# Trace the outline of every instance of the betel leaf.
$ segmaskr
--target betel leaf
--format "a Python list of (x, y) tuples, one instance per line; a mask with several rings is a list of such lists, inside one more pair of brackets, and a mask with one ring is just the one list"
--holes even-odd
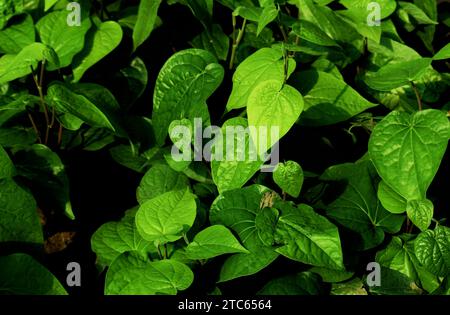
[(297, 207), (285, 202), (278, 202), (273, 206), (281, 211), (276, 230), (276, 243), (280, 245), (276, 251), (286, 257), (310, 265), (340, 270), (344, 269), (342, 252), (340, 239), (337, 227), (328, 221), (326, 218), (316, 214), (312, 208), (304, 204), (302, 204)]
[(417, 23), (420, 24), (438, 24), (437, 22), (429, 18), (425, 12), (417, 6), (415, 4), (403, 1), (399, 1), (398, 3), (400, 8), (409, 15), (414, 18)]
[(193, 225), (196, 215), (196, 205), (195, 196), (186, 189), (184, 190), (170, 191), (151, 199), (141, 205), (136, 215), (136, 224), (139, 232), (143, 238), (156, 244), (173, 242), (181, 238), (183, 234)]
[[(84, 45), (85, 35), (91, 26), (90, 18), (84, 17), (81, 22), (81, 25), (76, 27), (68, 25), (67, 20), (67, 11), (56, 11), (47, 14), (37, 22), (36, 28), (42, 43), (53, 48), (57, 55), (59, 60), (59, 66), (64, 67), (69, 66), (72, 62), (73, 57), (82, 50)], [(57, 68), (53, 66), (48, 66), (48, 70), (54, 70)]]
[[(242, 187), (260, 168), (263, 162), (258, 155), (251, 141), (250, 134), (246, 119), (237, 117), (226, 121), (222, 127), (222, 137), (217, 138), (212, 151), (213, 156), (211, 162), (212, 177), (220, 193), (229, 190)], [(222, 148), (221, 157), (219, 154), (220, 147)], [(229, 143), (231, 138), (232, 143)]]
[(63, 286), (53, 274), (33, 258), (26, 254), (19, 253), (0, 257), (0, 291), (2, 294), (23, 295), (66, 295), (67, 293)]
[(225, 254), (238, 253), (248, 253), (248, 252), (225, 226), (221, 225), (213, 225), (199, 232), (189, 244), (186, 249), (186, 254), (188, 258), (197, 260), (213, 258), (214, 257)]
[(344, 81), (337, 78), (332, 74), (315, 70), (308, 70), (297, 73), (293, 75), (291, 80), (293, 85), (297, 88), (303, 96), (305, 105), (304, 110), (300, 118), (300, 123), (305, 125), (316, 126), (328, 125), (338, 123), (349, 119), (377, 105), (366, 100), (356, 91)]
[(373, 295), (419, 295), (424, 292), (417, 286), (413, 280), (404, 274), (398, 271), (394, 270), (381, 266), (380, 273), (380, 278), (383, 279), (380, 286), (369, 286), (368, 289), (369, 293)]
[(141, 204), (157, 196), (172, 190), (178, 190), (187, 188), (189, 184), (188, 178), (182, 173), (177, 172), (173, 170), (168, 165), (162, 164), (156, 164), (148, 170), (142, 179), (137, 189), (137, 201)]
[(265, 246), (258, 236), (255, 220), (257, 215), (260, 211), (260, 203), (264, 193), (267, 192), (267, 188), (257, 185), (253, 185), (248, 187), (227, 191), (218, 196), (211, 206), (210, 213), (210, 220), (211, 224), (221, 224), (228, 227), (238, 234), (241, 242), (250, 253), (248, 254), (236, 254), (228, 258), (222, 267), (219, 282), (229, 281), (237, 278), (254, 274), (265, 268), (277, 258), (278, 254), (270, 247)]
[(183, 263), (173, 260), (164, 260), (151, 262), (141, 257), (138, 253), (132, 252), (125, 252), (114, 260), (106, 275), (105, 294), (110, 295), (145, 295), (166, 294), (175, 295), (178, 291), (187, 289), (193, 282), (194, 276), (191, 270)]
[(114, 50), (121, 42), (123, 33), (119, 24), (113, 21), (107, 21), (92, 27), (86, 35), (85, 45), (82, 51), (75, 56), (72, 67), (73, 67), (73, 81), (78, 82), (87, 70)]
[(415, 248), (414, 250), (417, 257), (421, 264), (429, 271), (438, 276), (443, 277), (450, 274), (450, 228), (438, 225), (434, 230), (428, 230), (421, 233), (415, 241)]
[(330, 295), (366, 295), (368, 294), (361, 279), (357, 278), (354, 278), (350, 280), (342, 283), (333, 283), (332, 286), (331, 290)]
[(60, 0), (45, 0), (44, 3), (44, 11), (47, 11), (59, 1)]
[(392, 213), (398, 214), (406, 212), (407, 201), (400, 195), (396, 192), (383, 181), (380, 181), (378, 188), (378, 193), (377, 191), (378, 198), (385, 209)]
[(39, 243), (43, 243), (43, 235), (38, 216), (36, 203), (32, 195), (16, 184), (14, 180), (10, 179), (0, 179), (0, 204), (2, 205), (0, 208), (0, 216), (2, 219), (0, 223), (0, 242), (16, 242)]
[(16, 171), (12, 162), (7, 153), (0, 144), (0, 179), (9, 178), (13, 177), (15, 175)]
[(229, 38), (223, 31), (219, 24), (213, 24), (210, 29), (205, 29), (201, 34), (197, 36), (192, 40), (192, 44), (195, 48), (204, 49), (212, 53), (217, 59), (222, 60), (226, 60), (228, 55), (229, 47)]
[(135, 51), (150, 35), (155, 25), (157, 14), (158, 9), (161, 3), (161, 0), (140, 0), (136, 23), (133, 30), (133, 51)]
[[(350, 9), (357, 9), (361, 11), (365, 11), (367, 13), (366, 15), (372, 12), (368, 10), (369, 6), (369, 4), (375, 2), (371, 0), (340, 0), (339, 2), (347, 8)], [(384, 19), (389, 16), (395, 11), (397, 4), (395, 0), (377, 0), (375, 3), (379, 5), (381, 9), (380, 12), (380, 19)]]
[(314, 273), (308, 272), (302, 272), (297, 274), (293, 275), (286, 276), (278, 278), (272, 280), (263, 287), (258, 293), (260, 295), (319, 295), (322, 291), (320, 277)]
[(264, 245), (271, 246), (275, 243), (275, 230), (279, 215), (279, 210), (269, 207), (265, 207), (259, 211), (255, 218), (255, 224), (259, 238)]
[(450, 43), (449, 43), (445, 46), (434, 55), (433, 60), (445, 60), (450, 58)]
[[(268, 80), (257, 85), (250, 94), (248, 98), (247, 108), (248, 122), (249, 126), (256, 127), (256, 134), (252, 128), (251, 136), (254, 142), (258, 144), (258, 150), (265, 152), (270, 148), (290, 130), (297, 120), (302, 112), (304, 107), (304, 103), (302, 95), (294, 88), (286, 84), (283, 85), (282, 81)], [(270, 134), (270, 140), (266, 139), (267, 142), (261, 141), (262, 136), (261, 132), (261, 128), (265, 128), (267, 132), (267, 139)], [(276, 131), (275, 136), (272, 132)]]
[(224, 71), (222, 66), (218, 64), (216, 58), (210, 53), (204, 50), (196, 49), (188, 49), (179, 52), (171, 56), (166, 62), (160, 71), (156, 83), (153, 98), (153, 110), (152, 117), (157, 143), (162, 145), (165, 141), (170, 123), (175, 119), (189, 118), (193, 119), (199, 117), (203, 119), (203, 124), (207, 124), (209, 119), (209, 113), (207, 108), (206, 101), (223, 80)]
[(62, 83), (56, 82), (49, 86), (47, 93), (47, 101), (58, 110), (64, 113), (68, 113), (75, 116), (90, 125), (96, 127), (103, 127), (115, 131), (115, 129), (105, 113), (101, 111), (98, 107), (86, 98), (85, 96), (75, 93)]
[(233, 76), (233, 88), (226, 106), (227, 111), (244, 107), (246, 106), (250, 94), (256, 86), (265, 81), (270, 80), (274, 80), (279, 82), (283, 82), (285, 78), (285, 62), (287, 62), (287, 67), (286, 79), (295, 70), (296, 64), (292, 58), (285, 60), (283, 52), (281, 49), (268, 48), (263, 48), (248, 57), (242, 62), (238, 66)]
[(113, 261), (123, 253), (129, 251), (134, 251), (145, 257), (148, 251), (152, 250), (156, 251), (152, 243), (144, 240), (140, 235), (137, 230), (135, 222), (135, 216), (138, 209), (132, 209), (127, 211), (122, 219), (117, 222), (109, 222), (102, 225), (93, 235), (91, 239), (91, 247), (97, 256), (97, 263), (103, 267), (110, 266)]
[(421, 58), (413, 60), (394, 63), (390, 63), (382, 67), (377, 72), (370, 72), (366, 75), (365, 82), (372, 89), (379, 91), (390, 91), (393, 89), (410, 84), (410, 82), (420, 79), (423, 74), (430, 66), (432, 59), (430, 58)]
[(431, 223), (433, 215), (434, 209), (433, 203), (427, 199), (422, 200), (411, 200), (407, 202), (406, 211), (408, 216), (415, 225), (422, 231), (427, 230)]
[(23, 15), (13, 24), (3, 30), (0, 31), (0, 52), (7, 54), (16, 54), (20, 52), (23, 48), (35, 42), (35, 33), (33, 20), (29, 14)]
[(446, 150), (450, 131), (450, 126), (446, 115), (440, 111), (430, 109), (411, 114), (395, 111), (386, 116), (374, 129), (369, 142), (369, 154), (380, 176), (387, 185), (407, 200), (421, 200), (426, 198), (426, 192), (432, 181), (439, 167), (442, 158)]
[(326, 181), (343, 182), (344, 188), (343, 192), (334, 200), (326, 204), (325, 208), (327, 212), (327, 216), (360, 235), (362, 242), (362, 248), (367, 249), (372, 248), (380, 244), (384, 239), (384, 232), (393, 233), (398, 233), (404, 220), (404, 216), (396, 215), (390, 213), (384, 209), (377, 197), (377, 187), (379, 179), (375, 169), (370, 161), (363, 161), (353, 164), (349, 163), (333, 166), (326, 170), (320, 179)]
[(299, 196), (303, 183), (304, 178), (303, 171), (301, 167), (297, 162), (293, 161), (288, 161), (285, 163), (279, 163), (275, 169), (273, 173), (273, 180), (282, 190), (284, 192), (295, 198)]
[(308, 270), (311, 272), (316, 273), (320, 275), (323, 282), (330, 283), (335, 283), (345, 281), (351, 279), (354, 274), (354, 272), (340, 270), (336, 270), (320, 267), (313, 267)]
[(386, 248), (378, 252), (376, 256), (376, 260), (380, 265), (402, 273), (410, 279), (416, 282), (421, 287), (429, 292), (434, 291), (439, 285), (438, 279), (423, 267), (419, 262), (414, 252), (415, 242), (407, 239), (403, 239), (400, 237), (394, 237)]
[(58, 155), (46, 146), (41, 144), (35, 144), (25, 149), (18, 151), (15, 155), (15, 163), (18, 171), (18, 175), (29, 180), (31, 190), (36, 197), (39, 204), (43, 207), (59, 211), (71, 219), (75, 219), (70, 199), (69, 180), (66, 173), (64, 165)]
[(263, 7), (263, 9), (260, 16), (259, 17), (258, 22), (257, 35), (259, 35), (266, 26), (278, 17), (278, 10), (276, 6), (273, 3), (273, 2), (268, 5)]
[(0, 59), (0, 84), (8, 82), (22, 77), (27, 75), (31, 73), (31, 68), (36, 69), (38, 62), (45, 59), (44, 55), (44, 51), (48, 49), (46, 46), (40, 43), (33, 43), (23, 48), (17, 55), (3, 55)]
[(292, 25), (292, 31), (295, 35), (300, 37), (302, 39), (317, 45), (326, 46), (335, 46), (339, 47), (339, 45), (324, 32), (317, 26), (313, 23), (304, 19), (300, 19), (300, 21)]

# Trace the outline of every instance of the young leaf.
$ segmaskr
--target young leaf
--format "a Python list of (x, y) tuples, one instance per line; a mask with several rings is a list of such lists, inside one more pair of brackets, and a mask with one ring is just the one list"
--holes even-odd
[[(283, 86), (282, 82), (272, 80), (268, 80), (257, 85), (248, 97), (247, 109), (249, 126), (256, 127), (257, 130), (262, 127), (267, 129), (267, 135), (271, 135), (267, 142), (267, 146), (264, 148), (264, 152), (270, 148), (287, 133), (297, 120), (302, 112), (304, 107), (302, 95), (294, 88), (288, 85)], [(264, 146), (257, 135), (252, 132), (252, 140)], [(272, 128), (278, 129), (278, 137), (272, 137)]]
[(423, 74), (430, 66), (432, 59), (430, 58), (422, 58), (418, 59), (396, 63), (390, 63), (382, 67), (376, 72), (367, 74), (366, 76), (365, 83), (371, 88), (378, 91), (390, 91), (393, 89), (410, 84), (410, 82), (420, 79)]
[(136, 23), (133, 30), (133, 51), (135, 51), (150, 35), (155, 25), (157, 14), (158, 9), (161, 3), (161, 0), (142, 0), (139, 4), (138, 14), (137, 18)]
[(433, 60), (445, 60), (450, 58), (450, 43), (449, 43), (444, 47), (439, 51), (439, 52), (434, 55)]
[(20, 295), (68, 295), (63, 286), (53, 274), (33, 258), (26, 254), (19, 253), (0, 257), (0, 291), (5, 294)]
[(72, 66), (73, 70), (73, 81), (78, 82), (87, 70), (114, 50), (121, 42), (123, 33), (119, 24), (113, 21), (107, 21), (97, 25), (86, 34), (86, 43), (82, 51), (75, 56)]
[(411, 219), (412, 223), (416, 225), (422, 231), (427, 230), (431, 223), (433, 215), (434, 209), (433, 203), (430, 200), (426, 199), (424, 200), (411, 200), (407, 202), (406, 211), (409, 218)]
[(149, 200), (169, 191), (185, 189), (189, 186), (189, 182), (187, 177), (183, 174), (175, 171), (171, 169), (168, 165), (162, 164), (157, 164), (150, 168), (146, 173), (142, 179), (137, 190), (137, 199), (140, 204), (142, 204)]
[(310, 264), (314, 266), (325, 267), (332, 269), (344, 269), (341, 244), (337, 227), (331, 223), (325, 218), (315, 213), (313, 209), (307, 205), (301, 204), (298, 208), (293, 206), (288, 203), (276, 203), (274, 207), (281, 210), (281, 215), (278, 221), (276, 232), (276, 242), (281, 245), (276, 251), (286, 257), (306, 264)]
[(422, 265), (429, 271), (438, 276), (443, 277), (450, 274), (450, 228), (443, 226), (438, 226), (433, 230), (428, 230), (420, 233), (415, 242), (415, 254)]
[(165, 193), (147, 201), (141, 205), (136, 215), (136, 222), (137, 228), (142, 237), (148, 241), (155, 242), (155, 244), (173, 242), (181, 238), (183, 234), (193, 225), (196, 215), (196, 205), (195, 196), (187, 190), (170, 191)]
[(257, 36), (259, 35), (266, 26), (274, 20), (275, 20), (278, 15), (278, 10), (276, 6), (272, 3), (264, 7), (258, 21)]
[(233, 88), (226, 106), (227, 111), (244, 107), (247, 105), (248, 97), (255, 87), (262, 82), (269, 80), (274, 80), (278, 82), (283, 82), (285, 78), (285, 62), (287, 62), (287, 70), (286, 79), (295, 70), (296, 64), (294, 60), (290, 58), (285, 61), (283, 58), (283, 52), (281, 49), (267, 48), (262, 48), (245, 59), (237, 68), (233, 76)]
[(105, 295), (148, 295), (165, 294), (174, 295), (179, 291), (187, 289), (193, 282), (194, 276), (191, 270), (184, 264), (180, 262), (172, 260), (166, 260), (151, 262), (142, 258), (139, 253), (133, 252), (126, 252), (118, 257), (112, 264), (106, 275), (105, 290)]
[(284, 192), (295, 198), (299, 196), (301, 188), (303, 184), (304, 177), (302, 168), (297, 162), (293, 161), (289, 161), (285, 163), (279, 163), (273, 173), (273, 180), (282, 190)]
[(305, 125), (318, 126), (333, 124), (347, 120), (377, 105), (366, 100), (356, 91), (342, 80), (337, 79), (334, 75), (320, 71), (312, 70), (296, 73), (292, 78), (294, 86), (298, 88), (303, 97), (305, 104), (304, 112), (300, 118), (300, 123)]
[(113, 261), (123, 253), (129, 251), (134, 251), (141, 254), (144, 258), (147, 253), (150, 250), (156, 251), (152, 243), (146, 241), (141, 237), (136, 228), (135, 221), (136, 209), (133, 209), (126, 212), (124, 217), (118, 222), (109, 222), (102, 225), (93, 235), (91, 239), (91, 247), (97, 256), (97, 263), (103, 267), (110, 266)]
[(385, 209), (392, 213), (398, 214), (405, 213), (407, 205), (407, 201), (400, 195), (396, 192), (383, 181), (380, 181), (378, 188), (378, 193), (377, 191), (378, 198)]
[(175, 54), (167, 60), (160, 72), (157, 79), (153, 97), (153, 110), (152, 117), (157, 143), (161, 146), (165, 141), (170, 123), (176, 119), (202, 117), (204, 125), (209, 117), (206, 101), (223, 80), (224, 72), (223, 67), (217, 63), (216, 58), (210, 53), (206, 51), (198, 49), (186, 49)]
[[(358, 10), (366, 12), (367, 14), (371, 12), (367, 9), (369, 4), (373, 2), (372, 0), (340, 0), (339, 2), (347, 8), (350, 9), (358, 9)], [(395, 10), (397, 6), (397, 4), (395, 0), (377, 0), (376, 3), (380, 5), (381, 9), (380, 16), (381, 19), (384, 19), (391, 15)]]
[[(47, 14), (37, 22), (36, 28), (42, 43), (54, 49), (59, 59), (59, 67), (64, 67), (69, 66), (72, 62), (73, 57), (83, 49), (84, 45), (85, 36), (91, 25), (90, 19), (86, 17), (82, 19), (80, 27), (72, 27), (67, 24), (67, 11), (56, 11)], [(52, 66), (47, 66), (48, 70), (56, 70), (56, 67)]]
[(187, 257), (194, 260), (209, 259), (220, 255), (234, 253), (249, 253), (239, 242), (227, 228), (221, 225), (213, 225), (198, 233), (194, 238), (194, 240), (187, 246), (186, 251)]
[(35, 35), (33, 19), (28, 14), (20, 17), (20, 18), (16, 23), (11, 25), (3, 30), (0, 31), (0, 53), (11, 54), (16, 54), (20, 52), (23, 48), (35, 42)]
[(450, 131), (450, 126), (446, 115), (439, 111), (430, 109), (415, 113), (411, 115), (403, 112), (393, 111), (383, 119), (374, 129), (369, 142), (369, 154), (379, 174), (385, 183), (406, 200), (420, 200), (426, 198), (426, 192), (432, 181), (439, 167), (442, 158), (446, 150)]
[(0, 214), (2, 225), (2, 229), (0, 229), (0, 242), (15, 242), (38, 243), (43, 243), (43, 233), (39, 221), (36, 203), (32, 195), (19, 186), (11, 179), (0, 179), (0, 204), (2, 205), (0, 208)]

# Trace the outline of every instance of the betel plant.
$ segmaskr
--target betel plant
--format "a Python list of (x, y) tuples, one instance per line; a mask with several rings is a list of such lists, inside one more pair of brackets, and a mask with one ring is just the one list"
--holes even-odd
[[(247, 293), (272, 294), (444, 294), (450, 293), (450, 235), (446, 189), (448, 169), (447, 146), (450, 135), (448, 92), (450, 47), (447, 43), (449, 22), (448, 3), (431, 0), (398, 1), (392, 0), (169, 0), (115, 1), (5, 0), (0, 5), (0, 293), (65, 294), (67, 289), (45, 266), (51, 266), (53, 252), (64, 251), (74, 234), (63, 231), (68, 221), (91, 216), (95, 210), (72, 207), (83, 197), (71, 191), (75, 173), (88, 165), (71, 170), (70, 162), (86, 151), (98, 153), (104, 163), (111, 159), (117, 162), (113, 169), (125, 167), (140, 180), (135, 199), (128, 209), (119, 209), (117, 221), (107, 222), (110, 217), (100, 218), (88, 246), (77, 248), (85, 255), (95, 255), (98, 274), (106, 274), (105, 281), (94, 276), (82, 283), (100, 283), (105, 294), (174, 294), (184, 290), (196, 294)], [(278, 127), (279, 148), (280, 160), (273, 173), (260, 172), (263, 161), (250, 159), (248, 150), (242, 160), (176, 160), (171, 151), (180, 140), (172, 131), (179, 125), (191, 130), (199, 117), (203, 128), (213, 125), (221, 127)], [(366, 266), (372, 262), (379, 263), (381, 284), (368, 286)], [(118, 185), (124, 192), (131, 183), (117, 180), (112, 176), (94, 180), (106, 186)], [(147, 56), (161, 48), (162, 57), (148, 60)], [(82, 179), (86, 185), (96, 176), (93, 168), (91, 177)], [(244, 143), (249, 144), (252, 135), (245, 134)], [(78, 233), (85, 233), (81, 222)]]

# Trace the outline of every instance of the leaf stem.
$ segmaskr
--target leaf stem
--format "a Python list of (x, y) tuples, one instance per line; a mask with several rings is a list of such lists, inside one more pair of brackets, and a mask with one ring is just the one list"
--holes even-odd
[(410, 83), (415, 93), (417, 100), (419, 111), (422, 111), (422, 101), (418, 90), (416, 86), (413, 81), (410, 81)]
[(186, 233), (183, 233), (183, 238), (187, 246), (188, 245), (190, 244), (189, 238), (188, 240)]
[(36, 134), (37, 138), (39, 143), (42, 144), (42, 140), (40, 134), (40, 133), (31, 114), (31, 113), (28, 112), (28, 117)]
[(46, 130), (44, 144), (47, 144), (48, 142), (50, 127), (50, 120), (47, 106), (46, 106), (42, 87), (44, 74), (45, 60), (41, 63), (41, 66), (40, 76), (39, 81), (32, 66), (30, 66), (32, 71), (32, 76), (38, 91), (39, 95), (39, 97), (42, 109), (44, 113), (46, 125)]
[[(242, 26), (240, 30), (236, 39), (234, 39), (232, 47), (232, 51), (230, 60), (229, 67), (230, 70), (233, 69), (234, 63), (236, 56), (236, 52), (239, 45), (243, 37), (245, 30), (247, 20), (244, 18)], [(235, 23), (235, 18), (233, 15), (233, 23)], [(233, 29), (234, 29), (235, 25), (233, 25)], [(235, 36), (233, 31), (233, 37)]]

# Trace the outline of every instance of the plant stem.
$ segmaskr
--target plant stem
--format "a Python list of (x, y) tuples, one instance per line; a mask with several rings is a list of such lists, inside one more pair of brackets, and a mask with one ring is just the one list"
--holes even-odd
[(190, 243), (187, 237), (186, 233), (183, 233), (183, 238), (187, 246), (188, 245), (190, 244)]
[(157, 247), (158, 254), (161, 261), (163, 258), (163, 256), (161, 251), (160, 244), (159, 244), (155, 247)]
[(62, 142), (62, 137), (63, 127), (61, 123), (59, 124), (58, 135), (57, 145), (60, 146)]
[(418, 90), (416, 86), (413, 81), (410, 81), (410, 83), (415, 93), (417, 99), (419, 111), (422, 111), (422, 101)]
[(38, 79), (35, 74), (34, 71), (33, 67), (31, 65), (32, 75), (33, 79), (37, 88), (42, 109), (44, 113), (46, 125), (46, 129), (44, 145), (48, 143), (49, 132), (50, 130), (50, 121), (47, 106), (46, 106), (42, 88), (43, 79), (44, 73), (45, 62), (44, 60), (41, 64), (40, 78)]
[(41, 139), (39, 131), (36, 124), (35, 123), (33, 118), (31, 114), (28, 111), (28, 117), (36, 134), (37, 138), (39, 143), (42, 144), (42, 139)]
[[(233, 69), (234, 63), (236, 56), (236, 52), (239, 45), (243, 37), (247, 20), (244, 18), (242, 26), (240, 30), (239, 31), (237, 38), (233, 41), (232, 52), (230, 60), (229, 68), (230, 70)], [(233, 32), (233, 37), (234, 35), (234, 30)], [(235, 22), (235, 17), (234, 20), (233, 22)]]
[(169, 255), (168, 257), (168, 250), (167, 243), (165, 243), (164, 246), (165, 253), (164, 254), (164, 258), (167, 259), (168, 259)]

